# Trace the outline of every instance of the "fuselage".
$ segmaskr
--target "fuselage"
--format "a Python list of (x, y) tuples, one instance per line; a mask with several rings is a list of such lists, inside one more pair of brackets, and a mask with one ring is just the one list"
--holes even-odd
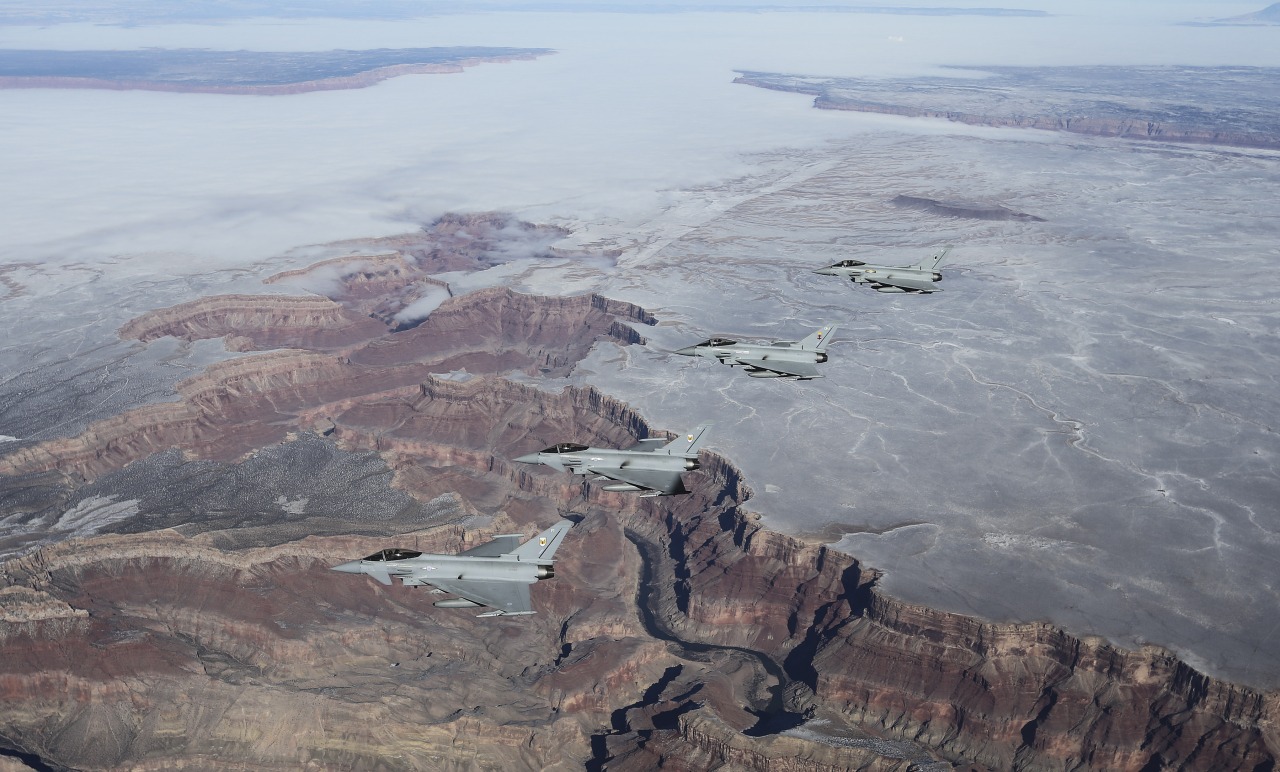
[(814, 270), (815, 274), (845, 277), (857, 284), (865, 284), (878, 291), (892, 293), (926, 293), (935, 290), (895, 286), (891, 282), (895, 279), (903, 279), (915, 282), (929, 283), (941, 281), (943, 276), (939, 271), (919, 266), (890, 266), (864, 263), (859, 261), (847, 260), (824, 268)]
[(669, 454), (661, 450), (649, 451), (632, 451), (586, 447), (578, 450), (566, 450), (554, 451), (550, 449), (520, 457), (514, 460), (526, 463), (539, 463), (581, 475), (595, 474), (592, 469), (620, 469), (626, 467), (638, 469), (669, 471), (690, 471), (698, 468), (697, 455)]
[(743, 366), (748, 376), (755, 378), (788, 378), (804, 380), (820, 376), (815, 373), (790, 373), (769, 368), (770, 364), (783, 366), (781, 370), (792, 369), (784, 366), (789, 363), (800, 363), (811, 365), (827, 362), (829, 356), (823, 351), (803, 347), (797, 342), (777, 342), (770, 344), (743, 344), (722, 339), (713, 339), (705, 343), (679, 349), (674, 352), (679, 355), (708, 358), (733, 367)]
[(352, 561), (333, 567), (335, 571), (367, 574), (384, 573), (391, 577), (400, 577), (407, 586), (428, 583), (431, 578), (454, 579), (530, 582), (555, 575), (550, 562), (522, 561), (515, 556), (479, 557), (425, 554), (397, 559), (378, 559), (390, 552), (407, 552), (407, 551), (384, 551), (368, 558)]
[(757, 360), (764, 359), (792, 362), (821, 363), (826, 362), (828, 358), (825, 352), (801, 349), (794, 343), (779, 343), (768, 345), (746, 344), (736, 344), (729, 346), (698, 345), (678, 349), (674, 353), (686, 356), (696, 356), (715, 359), (732, 366), (739, 364), (738, 360), (747, 359)]

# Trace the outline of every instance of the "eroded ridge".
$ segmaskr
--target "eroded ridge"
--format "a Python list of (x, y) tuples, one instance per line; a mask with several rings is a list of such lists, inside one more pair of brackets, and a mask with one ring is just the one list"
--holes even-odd
[[(876, 574), (845, 554), (765, 530), (739, 507), (751, 494), (733, 464), (710, 452), (688, 480), (693, 493), (673, 500), (640, 499), (511, 462), (509, 456), (570, 429), (584, 442), (623, 442), (655, 431), (630, 407), (592, 389), (548, 391), (495, 378), (427, 381), (414, 387), (325, 405), (337, 427), (329, 439), (353, 454), (375, 450), (393, 472), (395, 486), (422, 500), (455, 495), (474, 523), (407, 532), (358, 520), (359, 534), (287, 539), (287, 529), (262, 533), (259, 547), (227, 547), (240, 530), (101, 536), (54, 545), (3, 565), (3, 584), (21, 588), (26, 618), (5, 622), (0, 661), (7, 692), (1, 735), (24, 738), (23, 750), (71, 766), (151, 764), (212, 754), (271, 767), (362, 764), (395, 752), (417, 767), (461, 753), (512, 769), (557, 764), (650, 768), (677, 759), (696, 767), (897, 769), (943, 762), (991, 768), (1149, 767), (1246, 768), (1269, 764), (1276, 756), (1263, 729), (1276, 719), (1277, 697), (1203, 677), (1162, 650), (1123, 651), (1101, 641), (1077, 639), (1047, 625), (994, 625), (896, 602), (875, 590)], [(513, 529), (530, 533), (565, 512), (580, 520), (562, 550), (555, 579), (535, 587), (536, 617), (491, 621), (431, 607), (432, 594), (331, 573), (326, 567), (397, 541), (421, 550), (451, 551)]]
[[(1278, 756), (1273, 734), (1280, 697), (1206, 677), (1155, 646), (1131, 652), (1042, 624), (991, 624), (900, 602), (877, 590), (877, 574), (849, 555), (766, 530), (741, 507), (752, 493), (730, 460), (706, 451), (684, 497), (643, 499), (509, 459), (566, 438), (612, 446), (662, 434), (630, 406), (596, 389), (519, 384), (502, 373), (566, 373), (597, 341), (642, 342), (630, 325), (655, 323), (645, 310), (599, 297), (545, 298), (488, 290), (443, 301), (422, 324), (318, 350), (282, 347), (220, 363), (180, 385), (177, 400), (99, 422), (77, 437), (20, 448), (0, 459), (6, 487), (20, 492), (33, 529), (65, 523), (62, 540), (0, 564), (0, 734), (17, 752), (69, 767), (243, 764), (266, 769), (372, 766), (394, 757), (413, 769), (472, 762), (497, 767), (830, 769), (1027, 768), (1271, 768)], [(532, 533), (564, 515), (578, 521), (557, 557), (556, 577), (533, 588), (536, 616), (479, 620), (467, 611), (434, 608), (432, 593), (330, 572), (328, 567), (394, 544), (436, 553), (468, 548), (501, 531)], [(276, 318), (270, 307), (226, 298), (159, 312), (145, 323), (146, 335), (217, 336), (231, 330), (262, 348), (305, 345), (296, 305)], [(325, 303), (309, 304), (336, 319), (348, 319)], [(239, 315), (236, 326), (217, 319), (216, 309)]]
[[(405, 390), (416, 394), (434, 374), (466, 369), (469, 374), (521, 371), (558, 375), (566, 373), (601, 339), (627, 344), (645, 340), (616, 317), (651, 325), (653, 318), (636, 306), (592, 295), (563, 298), (539, 298), (496, 287), (446, 301), (423, 325), (400, 331), (362, 327), (375, 335), (335, 353), (289, 348), (228, 360), (178, 384), (179, 401), (146, 406), (91, 425), (82, 435), (23, 447), (0, 458), (0, 475), (23, 475), (55, 470), (86, 481), (148, 455), (175, 447), (201, 458), (229, 460), (284, 438), (296, 430), (333, 431), (325, 405), (394, 399)], [(214, 298), (150, 313), (123, 328), (147, 339), (169, 334), (190, 339), (215, 336), (233, 327), (227, 316), (240, 321), (234, 337), (266, 344), (304, 346), (318, 337), (305, 323), (313, 315), (297, 313), (293, 298)], [(329, 300), (305, 298), (307, 307), (334, 310)], [(338, 327), (345, 337), (353, 327)]]

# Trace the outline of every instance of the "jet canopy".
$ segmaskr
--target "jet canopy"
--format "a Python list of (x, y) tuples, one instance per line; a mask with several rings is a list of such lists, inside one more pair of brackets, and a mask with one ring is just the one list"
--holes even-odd
[(858, 267), (866, 265), (865, 262), (849, 259), (835, 263), (832, 267), (843, 267), (847, 268)]
[(542, 453), (559, 454), (564, 453), (581, 452), (589, 449), (588, 446), (574, 443), (560, 443), (540, 451)]
[(698, 345), (699, 346), (710, 346), (714, 347), (723, 346), (730, 346), (738, 344), (736, 340), (718, 337), (714, 337)]
[(419, 557), (422, 553), (417, 551), (395, 548), (385, 549), (379, 552), (364, 558), (365, 561), (391, 561), (404, 560)]

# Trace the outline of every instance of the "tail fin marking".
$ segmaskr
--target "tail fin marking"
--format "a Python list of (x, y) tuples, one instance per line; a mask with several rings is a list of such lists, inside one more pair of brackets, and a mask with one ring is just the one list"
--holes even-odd
[(704, 436), (712, 424), (702, 424), (687, 434), (680, 436), (663, 446), (659, 452), (665, 452), (670, 455), (697, 455)]
[(953, 246), (948, 245), (920, 265), (924, 270), (936, 270), (945, 259)]
[(554, 554), (563, 540), (572, 523), (567, 520), (563, 520), (517, 548), (510, 553), (521, 561), (551, 561)]
[(833, 337), (838, 325), (832, 324), (824, 327), (806, 337), (799, 342), (799, 348), (803, 350), (811, 350), (820, 351), (824, 350)]

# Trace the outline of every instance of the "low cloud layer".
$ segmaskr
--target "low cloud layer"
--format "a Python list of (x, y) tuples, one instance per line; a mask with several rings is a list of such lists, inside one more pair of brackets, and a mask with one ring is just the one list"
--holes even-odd
[(938, 64), (1205, 63), (1280, 63), (1274, 46), (1249, 47), (1258, 30), (1205, 30), (1171, 25), (1186, 9), (1153, 3), (1104, 14), (1033, 18), (874, 16), (855, 14), (478, 14), (389, 23), (318, 21), (120, 28), (78, 25), (0, 28), (0, 46), (82, 48), (189, 47), (301, 50), (472, 44), (553, 47), (560, 53), (531, 62), (485, 65), (457, 75), (404, 76), (368, 89), (274, 97), (59, 90), (0, 90), (0, 136), (15, 152), (0, 156), (0, 262), (93, 260), (155, 254), (169, 270), (188, 271), (173, 255), (191, 256), (190, 270), (239, 265), (304, 244), (399, 232), (421, 222), (403, 219), (406, 209), (435, 211), (508, 210), (528, 219), (558, 218), (600, 224), (640, 225), (688, 201), (691, 188), (752, 173), (748, 154), (775, 147), (812, 145), (886, 126), (883, 121), (813, 111), (805, 96), (771, 94), (731, 84), (735, 69), (858, 75), (900, 75), (931, 71)]
[(428, 284), (424, 289), (420, 298), (399, 311), (394, 317), (394, 321), (401, 324), (417, 322), (424, 320), (442, 303), (451, 296), (446, 288)]

